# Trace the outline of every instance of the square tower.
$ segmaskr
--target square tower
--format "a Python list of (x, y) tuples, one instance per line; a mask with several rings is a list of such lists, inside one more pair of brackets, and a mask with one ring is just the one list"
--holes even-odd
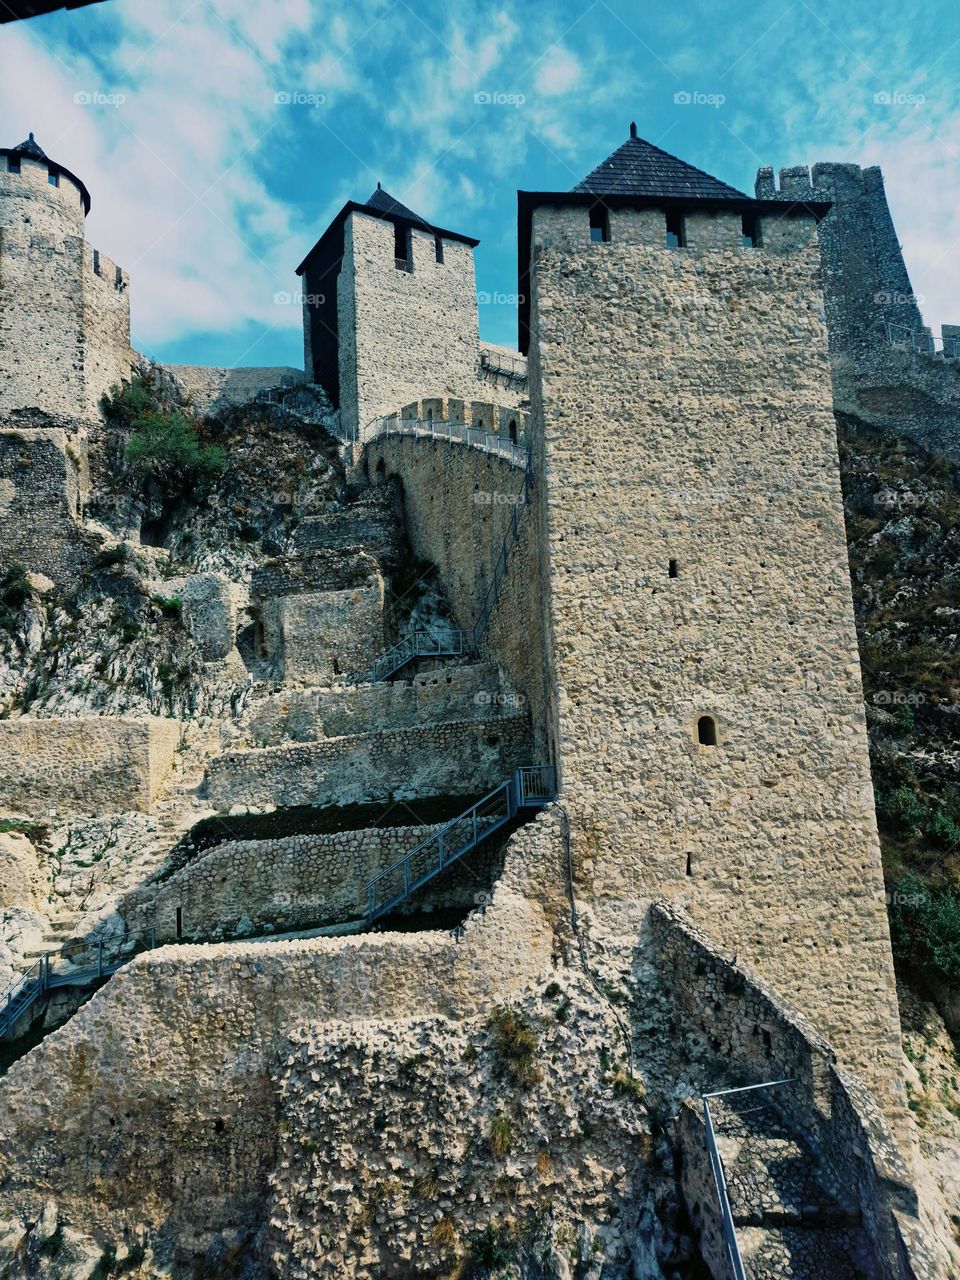
[(369, 422), (421, 397), (469, 396), (475, 393), (479, 358), (479, 328), (473, 250), (479, 241), (428, 223), (379, 187), (365, 204), (347, 203), (297, 269), (302, 282), (305, 364), (308, 379), (321, 385), (340, 412), (341, 434), (348, 439), (361, 439)]
[(635, 945), (647, 905), (658, 896), (676, 900), (718, 943), (766, 976), (779, 993), (810, 1018), (894, 1113), (902, 1106), (898, 1020), (848, 567), (816, 230), (827, 204), (754, 200), (635, 136), (570, 193), (520, 193), (521, 350), (529, 351), (537, 511), (547, 552), (543, 590), (553, 678), (548, 726), (577, 861), (598, 931), (614, 945)]

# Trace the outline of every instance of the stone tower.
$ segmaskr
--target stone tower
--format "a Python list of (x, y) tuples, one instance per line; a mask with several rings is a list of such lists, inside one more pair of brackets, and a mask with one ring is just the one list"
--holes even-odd
[(360, 438), (371, 420), (421, 396), (475, 395), (478, 366), (479, 330), (473, 251), (478, 240), (432, 225), (385, 192), (379, 185), (366, 203), (347, 202), (296, 271), (302, 282), (306, 370), (308, 379), (321, 384), (340, 413), (341, 431), (345, 438)]
[(100, 396), (114, 383), (129, 375), (131, 361), (128, 282), (126, 274), (84, 240), (84, 219), (90, 208), (90, 194), (78, 177), (46, 156), (32, 135), (13, 149), (0, 149), (0, 410), (35, 408), (92, 420), (98, 416)]
[(651, 898), (674, 898), (721, 945), (764, 974), (779, 993), (815, 1022), (845, 1060), (861, 1072), (893, 1115), (902, 1107), (897, 1012), (849, 577), (816, 229), (829, 207), (818, 201), (755, 200), (641, 140), (632, 127), (630, 138), (570, 193), (519, 193), (521, 350), (529, 350), (537, 508), (546, 554), (542, 587), (554, 688), (547, 726), (570, 820), (578, 878), (588, 889), (595, 926), (613, 947), (636, 937)]

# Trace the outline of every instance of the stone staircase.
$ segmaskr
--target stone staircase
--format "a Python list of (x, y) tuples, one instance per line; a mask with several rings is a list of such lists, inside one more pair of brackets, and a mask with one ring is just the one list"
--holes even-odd
[(754, 1094), (711, 1100), (711, 1108), (719, 1153), (724, 1167), (731, 1208), (746, 1275), (752, 1280), (864, 1280), (872, 1276), (871, 1252), (862, 1229), (860, 1211), (803, 1139), (791, 1130), (773, 1103)]

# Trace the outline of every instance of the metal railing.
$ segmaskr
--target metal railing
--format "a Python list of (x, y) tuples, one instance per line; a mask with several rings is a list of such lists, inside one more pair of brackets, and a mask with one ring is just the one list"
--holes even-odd
[(65, 987), (90, 985), (115, 972), (141, 951), (156, 948), (156, 930), (151, 928), (140, 933), (126, 934), (116, 939), (78, 939), (57, 950), (44, 953), (13, 983), (0, 1000), (0, 1040), (10, 1037), (20, 1021), (33, 1005), (51, 990)]
[(480, 353), (480, 365), (482, 370), (491, 372), (511, 380), (526, 383), (528, 379), (528, 370), (526, 362), (520, 355), (515, 357), (489, 349), (483, 349)]
[(439, 636), (423, 630), (416, 630), (403, 638), (378, 657), (368, 670), (350, 677), (352, 683), (376, 683), (387, 679), (415, 659), (422, 657), (442, 657), (471, 656), (475, 653), (474, 632), (462, 630), (455, 630)]
[(484, 427), (444, 420), (401, 419), (396, 414), (375, 419), (364, 428), (363, 443), (367, 443), (382, 436), (392, 434), (449, 441), (464, 444), (494, 455), (517, 467), (527, 468), (530, 464), (529, 450), (526, 442), (514, 441)]
[(717, 1091), (702, 1096), (704, 1111), (705, 1139), (717, 1192), (721, 1218), (721, 1228), (734, 1280), (747, 1280), (741, 1255), (722, 1162), (718, 1149), (709, 1100), (717, 1098), (771, 1088), (794, 1082), (791, 1078), (766, 1082), (756, 1085)]
[(932, 334), (926, 330), (913, 329), (887, 321), (885, 326), (888, 344), (895, 348), (910, 349), (926, 355), (948, 359), (960, 359), (960, 337), (944, 337)]
[(555, 797), (555, 774), (551, 765), (524, 766), (459, 816), (445, 823), (432, 834), (371, 879), (366, 885), (367, 901), (366, 927), (396, 907), (413, 893), (514, 818), (520, 808), (541, 808)]

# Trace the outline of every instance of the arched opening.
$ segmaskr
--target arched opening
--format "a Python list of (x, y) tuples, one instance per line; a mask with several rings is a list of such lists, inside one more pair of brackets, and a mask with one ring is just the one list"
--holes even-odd
[(378, 483), (385, 480), (386, 470), (384, 459), (380, 458), (376, 465), (375, 471), (376, 479)]
[(692, 862), (692, 854), (687, 851), (686, 858), (686, 867), (685, 874), (689, 877), (693, 875)]
[(699, 718), (697, 725), (698, 741), (700, 745), (704, 746), (713, 747), (717, 746), (717, 723), (713, 716), (705, 715)]

